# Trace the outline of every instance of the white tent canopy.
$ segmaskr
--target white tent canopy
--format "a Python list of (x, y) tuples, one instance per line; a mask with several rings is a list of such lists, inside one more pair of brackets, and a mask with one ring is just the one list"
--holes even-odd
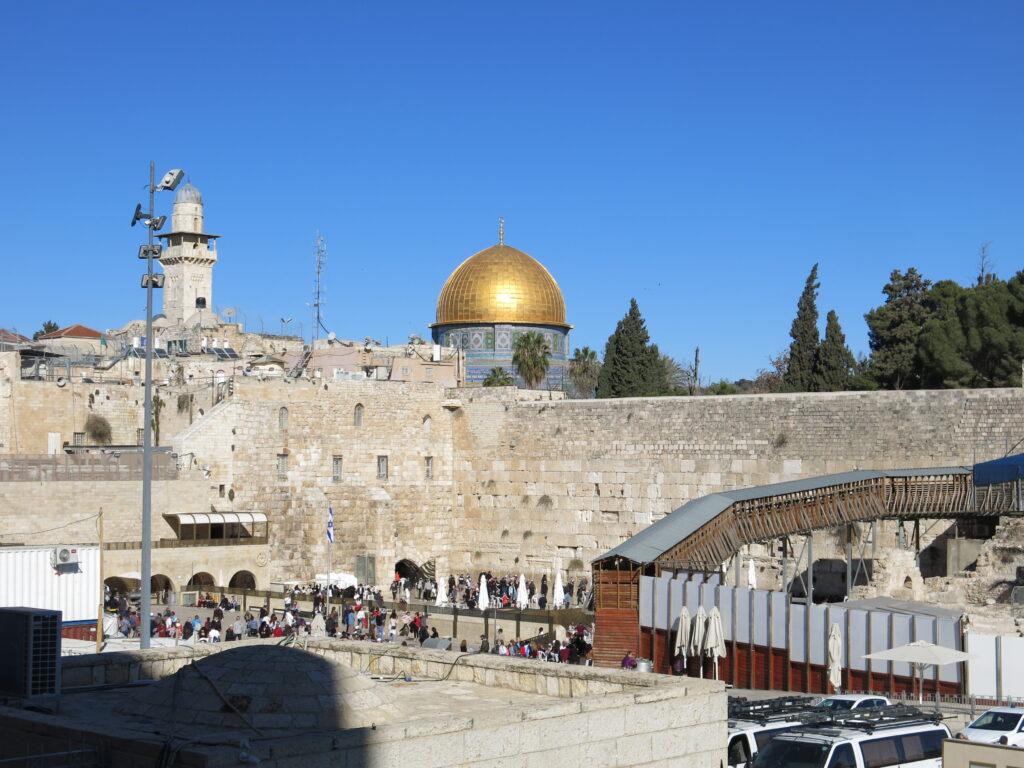
[[(916, 641), (905, 645), (864, 655), (865, 659), (884, 661), (910, 663), (913, 669), (915, 678), (920, 678), (923, 674), (925, 668), (931, 666), (943, 666), (947, 664), (966, 661), (977, 657), (965, 652), (950, 648), (936, 645), (926, 641)], [(919, 681), (919, 702), (923, 697), (922, 685)]]

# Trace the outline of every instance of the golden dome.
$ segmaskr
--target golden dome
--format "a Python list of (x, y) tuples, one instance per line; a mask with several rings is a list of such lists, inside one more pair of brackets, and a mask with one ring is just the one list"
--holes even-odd
[(436, 325), (467, 323), (499, 323), (503, 322), (560, 326), (571, 328), (565, 321), (565, 305), (563, 295), (556, 282), (544, 266), (524, 252), (500, 243), (481, 251), (468, 258), (452, 273), (443, 286), (437, 304)]

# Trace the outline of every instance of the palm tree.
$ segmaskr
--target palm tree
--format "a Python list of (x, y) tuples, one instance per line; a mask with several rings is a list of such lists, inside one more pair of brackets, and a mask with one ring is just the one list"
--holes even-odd
[(588, 399), (593, 397), (601, 365), (595, 351), (586, 346), (574, 349), (574, 354), (569, 366), (569, 373), (578, 396)]
[(510, 386), (514, 384), (513, 376), (507, 371), (501, 367), (497, 367), (491, 369), (487, 377), (483, 380), (482, 385), (486, 387), (506, 386)]
[(514, 341), (512, 363), (528, 389), (536, 389), (545, 378), (549, 363), (550, 350), (542, 335), (534, 330), (523, 334)]

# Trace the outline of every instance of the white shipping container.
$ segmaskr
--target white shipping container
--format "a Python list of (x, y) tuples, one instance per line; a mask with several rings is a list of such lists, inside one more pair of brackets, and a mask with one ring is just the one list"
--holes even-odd
[(22, 606), (62, 611), (63, 623), (97, 619), (100, 579), (98, 546), (83, 547), (65, 544), (76, 549), (79, 560), (77, 569), (57, 573), (52, 565), (52, 553), (63, 545), (0, 548), (0, 607)]

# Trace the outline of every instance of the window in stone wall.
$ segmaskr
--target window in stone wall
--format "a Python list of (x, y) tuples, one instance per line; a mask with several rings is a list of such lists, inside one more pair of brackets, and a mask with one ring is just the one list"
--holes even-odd
[(425, 456), (424, 459), (424, 475), (426, 480), (432, 479), (433, 475), (433, 456)]
[(81, 446), (85, 444), (85, 432), (75, 432), (73, 435), (73, 445), (77, 446)]
[(281, 407), (278, 412), (279, 430), (286, 430), (288, 427), (288, 409), (285, 407)]
[(277, 454), (277, 473), (278, 479), (287, 479), (288, 465), (288, 458), (287, 454)]
[(422, 425), (422, 430), (424, 435), (428, 435), (431, 433), (432, 423), (432, 418), (428, 415), (423, 418)]
[(353, 425), (357, 427), (362, 425), (363, 408), (363, 404), (357, 404), (354, 409), (353, 414)]
[(223, 483), (218, 486), (218, 494), (219, 498), (225, 498), (226, 494), (226, 487)]
[(377, 458), (377, 479), (388, 479), (388, 456), (380, 455)]
[(332, 461), (332, 480), (336, 482), (342, 479), (343, 456), (333, 456)]
[(136, 445), (144, 445), (144, 440), (145, 432), (144, 428), (137, 428), (136, 433)]
[(426, 378), (433, 378), (433, 368), (431, 367), (426, 367), (425, 370), (425, 374)]

